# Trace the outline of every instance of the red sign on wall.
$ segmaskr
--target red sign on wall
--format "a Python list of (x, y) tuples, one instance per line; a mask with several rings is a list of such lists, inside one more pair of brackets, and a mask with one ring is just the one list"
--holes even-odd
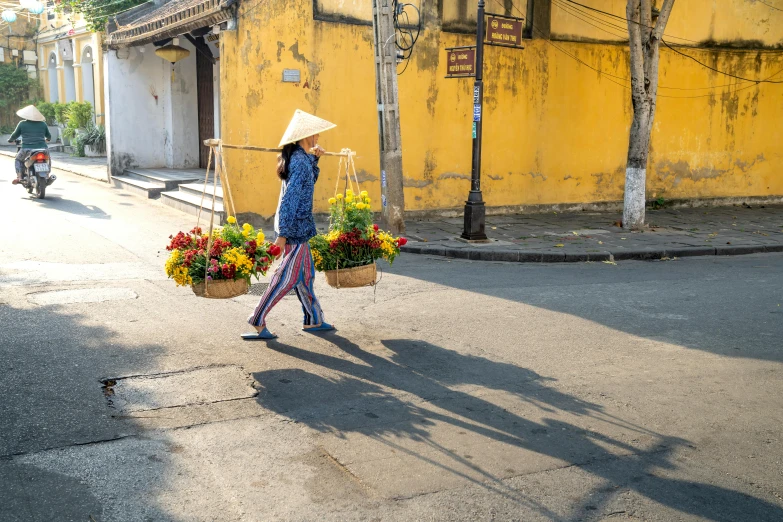
[(475, 75), (475, 47), (467, 47), (463, 48), (458, 48), (446, 49), (447, 53), (447, 77), (470, 77)]
[(498, 17), (499, 16), (487, 16), (486, 41), (489, 43), (507, 46), (521, 47), (523, 30), (523, 21), (518, 19)]

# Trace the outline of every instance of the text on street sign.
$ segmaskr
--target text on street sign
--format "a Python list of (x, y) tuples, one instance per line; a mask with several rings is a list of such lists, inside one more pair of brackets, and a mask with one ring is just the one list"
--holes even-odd
[(475, 48), (459, 48), (457, 49), (446, 49), (447, 55), (447, 77), (466, 77), (475, 75)]
[(522, 42), (523, 22), (517, 19), (505, 18), (494, 16), (487, 16), (486, 42), (490, 43), (508, 46), (521, 46)]

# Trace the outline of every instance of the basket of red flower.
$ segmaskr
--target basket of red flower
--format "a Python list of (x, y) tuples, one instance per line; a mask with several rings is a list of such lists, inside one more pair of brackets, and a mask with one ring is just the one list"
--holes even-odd
[(212, 234), (203, 234), (201, 228), (197, 227), (186, 234), (182, 232), (170, 237), (171, 241), (167, 248), (171, 253), (166, 263), (166, 274), (180, 286), (190, 285), (194, 293), (200, 297), (223, 299), (236, 297), (247, 293), (250, 285), (250, 278), (265, 274), (280, 251), (279, 247), (266, 241), (262, 231), (257, 231), (247, 223), (240, 228), (234, 217), (230, 216), (226, 225)]
[(372, 224), (372, 213), (367, 192), (363, 191), (355, 196), (349, 188), (345, 195), (339, 194), (329, 200), (331, 207), (330, 232), (319, 235), (310, 240), (310, 244), (316, 270), (323, 271), (330, 286), (337, 288), (353, 288), (374, 285), (377, 279), (377, 270), (376, 261), (382, 259), (391, 264), (400, 252), (400, 247), (408, 243), (404, 237), (394, 237), (390, 233), (380, 230), (377, 224)]

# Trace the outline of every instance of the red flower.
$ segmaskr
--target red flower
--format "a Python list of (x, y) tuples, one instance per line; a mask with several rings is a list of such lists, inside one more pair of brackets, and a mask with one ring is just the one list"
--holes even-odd
[(233, 264), (223, 264), (222, 267), (222, 273), (225, 279), (233, 279), (235, 275), (236, 271), (236, 266)]
[(179, 249), (184, 249), (190, 246), (192, 242), (193, 238), (189, 235), (187, 235), (182, 232), (178, 232), (176, 236), (169, 236), (171, 240), (170, 245), (166, 247), (168, 251)]
[(377, 232), (379, 230), (379, 226), (377, 224), (373, 224), (373, 230)]
[(281, 252), (281, 250), (278, 245), (274, 244), (271, 244), (269, 248), (267, 250), (269, 254), (275, 257), (277, 257)]
[(248, 255), (248, 256), (252, 257), (255, 255), (257, 248), (257, 244), (255, 240), (251, 240), (246, 243), (246, 251)]
[(398, 245), (400, 246), (404, 246), (408, 242), (406, 238), (402, 237), (398, 238)]

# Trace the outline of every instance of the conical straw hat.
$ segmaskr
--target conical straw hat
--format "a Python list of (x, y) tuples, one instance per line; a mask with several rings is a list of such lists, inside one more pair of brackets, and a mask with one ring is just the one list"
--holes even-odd
[(328, 130), (335, 128), (337, 125), (330, 122), (305, 112), (297, 109), (282, 138), (279, 146), (281, 147), (288, 144), (297, 142), (303, 139)]
[(45, 117), (41, 113), (34, 105), (29, 105), (19, 110), (16, 115), (25, 120), (43, 122), (45, 121)]

